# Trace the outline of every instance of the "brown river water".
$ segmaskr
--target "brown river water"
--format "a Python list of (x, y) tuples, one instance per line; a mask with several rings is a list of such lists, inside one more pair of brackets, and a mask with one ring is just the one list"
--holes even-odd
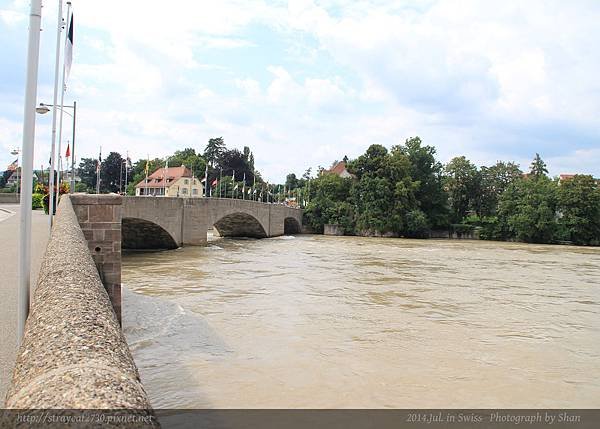
[(534, 408), (600, 408), (600, 249), (476, 241), (420, 240), (299, 235), (259, 240), (217, 239), (205, 247), (188, 247), (165, 252), (127, 254), (123, 256), (124, 330), (154, 408), (193, 408)]

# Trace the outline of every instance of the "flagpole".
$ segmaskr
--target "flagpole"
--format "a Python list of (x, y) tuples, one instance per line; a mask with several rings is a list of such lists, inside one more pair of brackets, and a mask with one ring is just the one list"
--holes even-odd
[(128, 177), (128, 168), (129, 158), (128, 151), (126, 151), (125, 170), (125, 195), (127, 195)]
[(50, 167), (48, 192), (49, 196), (49, 216), (48, 220), (49, 224), (49, 234), (53, 223), (54, 207), (54, 188), (55, 184), (54, 175), (55, 168), (56, 132), (56, 119), (58, 95), (59, 74), (60, 54), (60, 40), (62, 28), (62, 0), (58, 0), (58, 17), (56, 43), (55, 75), (54, 82), (54, 89), (52, 113), (52, 137), (50, 159)]
[(232, 181), (232, 200), (234, 197), (234, 192), (236, 188), (235, 187), (235, 170), (233, 170)]
[(71, 167), (71, 181), (70, 194), (74, 194), (75, 182), (75, 145), (76, 123), (76, 100), (73, 103), (73, 125), (72, 136)]
[(100, 180), (101, 162), (101, 145), (99, 155), (97, 167), (97, 176), (96, 189), (96, 193), (99, 194), (100, 192)]
[(207, 195), (208, 184), (209, 186), (208, 177), (208, 162), (206, 162), (205, 165), (205, 171), (204, 194), (204, 198), (206, 198), (208, 194)]
[[(66, 91), (65, 78), (65, 71), (66, 67), (63, 57), (62, 83), (61, 92), (60, 110), (59, 125), (58, 152), (59, 162), (59, 166), (57, 174), (57, 184), (58, 184), (56, 192), (56, 204), (58, 204), (58, 199), (60, 195), (61, 156), (62, 140), (63, 109), (64, 107), (64, 95)], [(67, 12), (66, 14), (68, 23), (69, 14), (71, 6), (71, 2), (67, 2)], [(65, 45), (66, 43), (66, 37), (65, 39)]]
[(27, 51), (27, 67), (22, 144), (21, 173), (21, 186), (19, 230), (19, 256), (17, 312), (17, 347), (21, 344), (27, 317), (29, 313), (31, 265), (31, 230), (32, 208), (32, 184), (34, 149), (35, 131), (35, 111), (37, 92), (42, 5), (40, 0), (31, 0), (29, 22), (28, 46)]
[(222, 198), (222, 169), (220, 169), (220, 173), (219, 188), (219, 198)]

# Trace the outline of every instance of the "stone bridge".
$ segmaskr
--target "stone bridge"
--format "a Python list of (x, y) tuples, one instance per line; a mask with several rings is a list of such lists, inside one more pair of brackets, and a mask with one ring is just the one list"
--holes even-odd
[(222, 237), (246, 237), (261, 238), (300, 233), (302, 221), (302, 210), (278, 204), (269, 204), (247, 200), (210, 198), (127, 197), (122, 199), (122, 247), (126, 249), (139, 249), (174, 248), (187, 245), (201, 245), (207, 243), (207, 231), (212, 228)]

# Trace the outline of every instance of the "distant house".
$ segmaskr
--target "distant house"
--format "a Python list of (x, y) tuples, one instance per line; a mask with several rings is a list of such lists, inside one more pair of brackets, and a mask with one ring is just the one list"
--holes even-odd
[(560, 174), (559, 177), (559, 182), (561, 182), (567, 180), (573, 179), (575, 176), (575, 174)]
[[(11, 175), (7, 178), (5, 187), (9, 187), (15, 185), (17, 185), (20, 181), (21, 176), (21, 172), (20, 167), (19, 169), (11, 170), (13, 171)], [(40, 181), (36, 172), (33, 172), (32, 176), (35, 181)]]
[(326, 174), (335, 174), (343, 178), (349, 178), (354, 176), (350, 173), (349, 173), (346, 167), (346, 162), (344, 161), (338, 161), (340, 162), (335, 162), (329, 170), (324, 170), (323, 173)]
[(160, 168), (144, 179), (135, 185), (136, 196), (156, 196), (175, 197), (198, 198), (203, 196), (203, 186), (199, 179), (194, 177), (190, 169), (184, 166), (178, 167)]

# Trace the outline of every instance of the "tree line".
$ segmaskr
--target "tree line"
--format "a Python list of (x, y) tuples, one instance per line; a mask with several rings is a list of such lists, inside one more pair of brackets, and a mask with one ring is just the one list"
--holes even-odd
[(208, 173), (207, 183), (212, 184), (215, 180), (232, 183), (233, 173), (235, 171), (236, 182), (241, 182), (245, 176), (246, 185), (252, 185), (255, 180), (259, 183), (263, 182), (259, 172), (255, 171), (254, 156), (249, 147), (244, 147), (243, 151), (236, 149), (227, 149), (223, 137), (210, 138), (202, 154), (191, 148), (176, 151), (172, 154), (164, 158), (140, 159), (133, 163), (118, 152), (112, 152), (101, 162), (94, 158), (82, 158), (79, 166), (78, 173), (81, 180), (76, 186), (76, 192), (95, 192), (97, 183), (99, 163), (100, 192), (126, 193), (130, 195), (135, 195), (135, 185), (160, 168), (169, 167), (177, 167), (184, 165), (190, 169), (195, 177), (202, 178)]
[(406, 140), (404, 144), (394, 146), (389, 150), (381, 145), (371, 145), (364, 154), (346, 163), (352, 178), (344, 178), (325, 172), (304, 184), (300, 194), (306, 197), (305, 221), (317, 232), (322, 232), (325, 224), (337, 224), (342, 226), (348, 235), (384, 235), (425, 238), (434, 230), (468, 230), (478, 228), (481, 239), (514, 240), (536, 243), (551, 243), (567, 241), (577, 244), (600, 245), (600, 188), (598, 180), (588, 175), (577, 175), (566, 180), (551, 179), (543, 159), (537, 153), (528, 171), (524, 173), (516, 163), (500, 161), (493, 165), (477, 167), (464, 156), (456, 157), (445, 165), (437, 160), (435, 147), (424, 144), (418, 136)]

